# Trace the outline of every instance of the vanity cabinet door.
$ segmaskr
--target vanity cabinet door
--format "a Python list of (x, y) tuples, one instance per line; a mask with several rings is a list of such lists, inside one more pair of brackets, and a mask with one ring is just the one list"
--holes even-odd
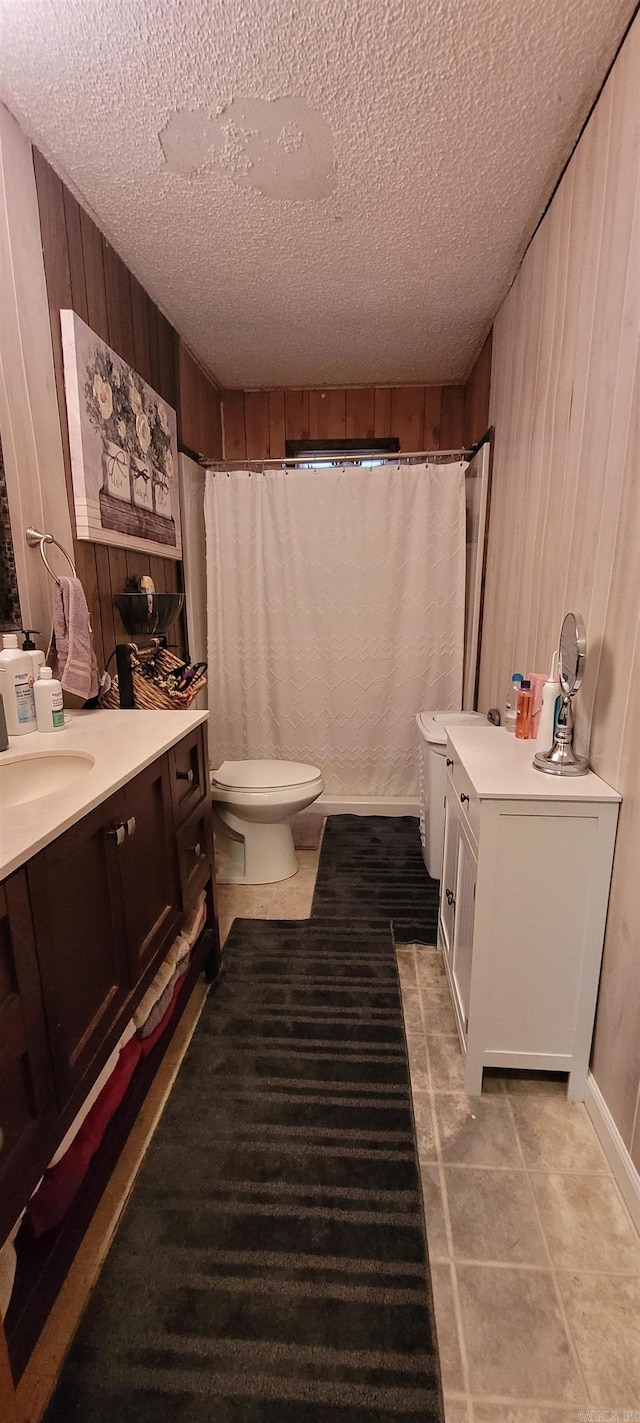
[(154, 762), (122, 789), (122, 822), (125, 828), (125, 837), (118, 850), (124, 920), (131, 984), (136, 985), (144, 971), (168, 948), (181, 915), (179, 892), (177, 857), (173, 827), (173, 807), (168, 755), (164, 755)]
[(29, 862), (28, 876), (45, 1008), (60, 1111), (96, 1060), (94, 1076), (101, 1066), (98, 1057), (128, 995), (130, 986), (122, 922), (118, 854), (114, 831), (118, 808), (116, 796), (101, 804)]
[(25, 871), (20, 870), (0, 886), (0, 1242), (12, 1228), (24, 1204), (49, 1161), (48, 1139), (56, 1113), (54, 1084), (43, 1011), (41, 989)]
[(440, 916), (444, 949), (450, 964), (452, 954), (455, 899), (455, 890), (458, 830), (458, 814), (448, 795), (445, 799), (445, 819), (443, 864), (442, 877), (440, 885)]
[(458, 837), (455, 894), (455, 912), (452, 961), (453, 978), (465, 1034), (468, 1027), (475, 912), (475, 891), (477, 871), (477, 859), (461, 826)]

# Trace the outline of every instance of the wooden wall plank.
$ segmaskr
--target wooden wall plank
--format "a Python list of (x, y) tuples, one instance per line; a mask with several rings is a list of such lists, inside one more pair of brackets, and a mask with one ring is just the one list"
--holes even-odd
[(424, 450), (438, 450), (441, 446), (441, 410), (442, 388), (438, 386), (425, 387), (425, 396), (423, 426)]
[(464, 444), (468, 449), (478, 442), (488, 430), (491, 374), (492, 332), (490, 332), (474, 365), (465, 385), (463, 435)]
[(80, 217), (83, 258), (87, 303), (87, 323), (101, 339), (108, 341), (108, 327), (104, 255), (101, 233), (86, 213), (81, 208)]
[(176, 339), (174, 329), (163, 314), (159, 310), (157, 315), (158, 329), (159, 385), (157, 389), (163, 400), (175, 410), (177, 409), (177, 358)]
[(114, 351), (127, 363), (134, 366), (135, 356), (129, 275), (128, 271), (115, 251), (104, 238), (103, 244), (109, 344)]
[(270, 457), (276, 459), (285, 456), (285, 394), (283, 390), (273, 390), (268, 393), (269, 417), (269, 435)]
[(373, 387), (366, 388), (355, 388), (346, 390), (345, 404), (345, 434), (347, 439), (370, 439), (375, 437), (375, 391)]
[(399, 439), (401, 452), (424, 450), (424, 387), (394, 387), (391, 392), (391, 435)]
[(154, 303), (148, 298), (149, 353), (150, 359), (150, 384), (155, 390), (159, 390), (160, 380), (160, 367), (158, 325), (158, 311)]
[(246, 391), (244, 395), (244, 406), (246, 449), (248, 459), (263, 459), (269, 457), (270, 443), (269, 418), (269, 403), (267, 391)]
[(384, 388), (376, 387), (374, 397), (375, 431), (375, 438), (386, 438), (391, 436), (391, 387)]
[(224, 457), (228, 460), (241, 460), (247, 457), (246, 439), (244, 391), (233, 390), (224, 392), (222, 397), (223, 405)]
[(72, 308), (82, 320), (88, 323), (88, 310), (81, 222), (81, 211), (78, 204), (69, 191), (63, 187), (63, 201), (71, 288)]
[(134, 368), (148, 384), (152, 384), (151, 357), (149, 323), (149, 300), (145, 291), (131, 274), (130, 279), (130, 289), (134, 355)]
[(287, 389), (284, 394), (285, 408), (285, 431), (286, 439), (310, 439), (309, 390), (301, 390)]
[(464, 386), (451, 386), (442, 386), (440, 429), (440, 449), (458, 449), (463, 447), (464, 439)]

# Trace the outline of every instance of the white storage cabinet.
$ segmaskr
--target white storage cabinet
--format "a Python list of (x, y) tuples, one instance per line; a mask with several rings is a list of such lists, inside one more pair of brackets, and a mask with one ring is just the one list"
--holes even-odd
[(452, 728), (448, 734), (443, 875), (441, 880), (438, 941), (442, 951), (465, 1061), (465, 1089), (470, 1096), (481, 1093), (483, 1068), (491, 1066), (568, 1072), (568, 1097), (576, 1101), (584, 1098), (593, 1028), (620, 795), (591, 772), (580, 778), (551, 777), (532, 768), (533, 742), (521, 742), (503, 729), (486, 726)]

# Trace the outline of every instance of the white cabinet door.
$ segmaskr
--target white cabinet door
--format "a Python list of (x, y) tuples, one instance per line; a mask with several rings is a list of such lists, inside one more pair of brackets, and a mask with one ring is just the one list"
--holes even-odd
[(455, 886), (458, 831), (458, 814), (448, 795), (445, 799), (445, 815), (443, 869), (440, 885), (440, 914), (445, 952), (450, 963), (452, 959), (454, 924)]
[(457, 850), (452, 967), (454, 984), (466, 1033), (469, 1014), (469, 1004), (473, 946), (477, 860), (461, 825), (457, 837)]

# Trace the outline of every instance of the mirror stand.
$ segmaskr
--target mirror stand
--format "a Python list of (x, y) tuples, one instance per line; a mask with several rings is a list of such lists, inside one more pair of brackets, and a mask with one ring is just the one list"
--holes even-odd
[(534, 757), (533, 764), (535, 768), (548, 774), (572, 776), (579, 776), (587, 774), (589, 767), (587, 758), (578, 756), (573, 749), (573, 727), (572, 694), (562, 693), (561, 703), (553, 746), (548, 753), (537, 752)]
[(560, 635), (558, 665), (561, 703), (552, 747), (548, 752), (536, 752), (533, 761), (534, 768), (545, 773), (564, 776), (581, 776), (588, 773), (589, 767), (587, 758), (576, 755), (573, 746), (573, 721), (572, 700), (582, 684), (586, 657), (586, 638), (584, 622), (578, 613), (568, 613), (563, 620)]

